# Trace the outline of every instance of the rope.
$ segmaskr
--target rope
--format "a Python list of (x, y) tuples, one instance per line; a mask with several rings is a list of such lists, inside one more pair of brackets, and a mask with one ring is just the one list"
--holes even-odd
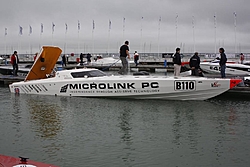
[(109, 68), (115, 64), (119, 61), (121, 60), (119, 58), (118, 60), (109, 66), (102, 69), (102, 71), (104, 71)]

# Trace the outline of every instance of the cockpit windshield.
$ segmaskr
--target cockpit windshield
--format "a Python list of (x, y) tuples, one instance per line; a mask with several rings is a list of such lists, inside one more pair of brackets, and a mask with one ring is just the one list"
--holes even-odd
[(72, 78), (79, 78), (94, 77), (98, 77), (105, 76), (107, 75), (103, 72), (98, 70), (95, 70), (91, 71), (85, 71), (77, 72), (73, 72), (70, 74), (74, 77)]

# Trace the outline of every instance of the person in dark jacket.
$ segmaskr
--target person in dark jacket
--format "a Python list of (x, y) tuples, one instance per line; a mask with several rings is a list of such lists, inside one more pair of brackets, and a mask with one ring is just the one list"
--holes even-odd
[(83, 65), (83, 58), (84, 56), (82, 52), (80, 55), (80, 65)]
[(13, 67), (13, 75), (16, 76), (17, 76), (18, 68), (19, 59), (17, 53), (17, 51), (14, 51), (14, 53), (11, 57), (11, 63)]
[(220, 56), (220, 58), (216, 58), (221, 61), (219, 62), (221, 73), (221, 78), (225, 78), (226, 76), (225, 72), (227, 59), (226, 54), (223, 52), (225, 52), (224, 48), (220, 48), (219, 50)]
[(176, 52), (173, 57), (174, 69), (174, 76), (180, 76), (181, 65), (181, 61), (180, 48), (176, 48)]
[(199, 76), (200, 68), (200, 57), (198, 56), (198, 52), (194, 52), (196, 53), (190, 58), (189, 65), (192, 71), (191, 75), (195, 76)]
[(91, 57), (92, 57), (90, 53), (88, 53), (87, 56), (87, 63), (90, 64), (91, 62)]
[(65, 66), (66, 68), (66, 56), (67, 55), (63, 54), (62, 59), (62, 66)]
[(128, 63), (127, 56), (129, 60), (130, 59), (129, 48), (129, 41), (125, 41), (124, 46), (123, 44), (120, 48), (119, 54), (120, 52), (120, 59), (122, 63), (122, 67), (119, 71), (118, 73), (122, 75), (127, 75), (128, 71)]

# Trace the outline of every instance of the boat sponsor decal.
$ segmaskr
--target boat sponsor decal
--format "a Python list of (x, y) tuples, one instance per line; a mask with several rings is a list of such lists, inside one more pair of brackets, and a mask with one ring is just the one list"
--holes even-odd
[(34, 91), (38, 93), (43, 92), (49, 91), (48, 90), (44, 85), (40, 84), (33, 84), (35, 85), (31, 84), (33, 85), (24, 85), (20, 87), (22, 91), (26, 93), (33, 92)]
[(38, 167), (33, 165), (28, 164), (19, 164), (12, 167)]
[(192, 81), (185, 80), (181, 81), (183, 80), (177, 80), (179, 81), (175, 81), (174, 84), (174, 90), (179, 91), (192, 91), (196, 90), (196, 81), (190, 80)]
[(132, 82), (118, 83), (106, 83), (102, 82), (100, 83), (96, 83), (92, 82), (94, 83), (87, 83), (71, 84), (67, 84), (65, 85), (60, 88), (60, 93), (66, 93), (69, 89), (70, 93), (89, 93), (87, 94), (96, 93), (146, 93), (159, 92), (159, 83), (157, 82), (144, 82), (140, 83), (140, 85), (138, 88), (138, 84)]
[(210, 66), (211, 71), (212, 70), (219, 71), (221, 70), (221, 67), (219, 66)]
[(211, 83), (211, 87), (218, 87), (222, 85), (218, 83), (218, 81), (217, 81), (213, 83)]

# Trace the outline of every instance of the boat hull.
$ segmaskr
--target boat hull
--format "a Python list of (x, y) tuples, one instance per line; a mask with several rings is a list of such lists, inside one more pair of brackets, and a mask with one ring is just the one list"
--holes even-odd
[[(222, 79), (191, 77), (181, 77), (177, 78), (171, 77), (138, 76), (105, 76), (103, 77), (88, 78), (70, 79), (64, 79), (58, 80), (54, 78), (43, 79), (42, 82), (38, 80), (14, 83), (9, 86), (11, 92), (17, 94), (30, 94), (45, 95), (66, 96), (89, 97), (121, 98), (136, 99), (153, 99), (176, 100), (205, 100), (216, 96), (226, 91), (232, 87), (232, 83), (231, 79)], [(242, 80), (236, 79), (237, 83), (238, 83)]]
[[(243, 76), (250, 75), (250, 66), (241, 64), (236, 64), (228, 63), (230, 64), (226, 64), (226, 69), (225, 71), (226, 75), (237, 76)], [(207, 62), (204, 62), (200, 63), (200, 66), (202, 70), (208, 73), (219, 74), (220, 74), (220, 67), (219, 63)]]

